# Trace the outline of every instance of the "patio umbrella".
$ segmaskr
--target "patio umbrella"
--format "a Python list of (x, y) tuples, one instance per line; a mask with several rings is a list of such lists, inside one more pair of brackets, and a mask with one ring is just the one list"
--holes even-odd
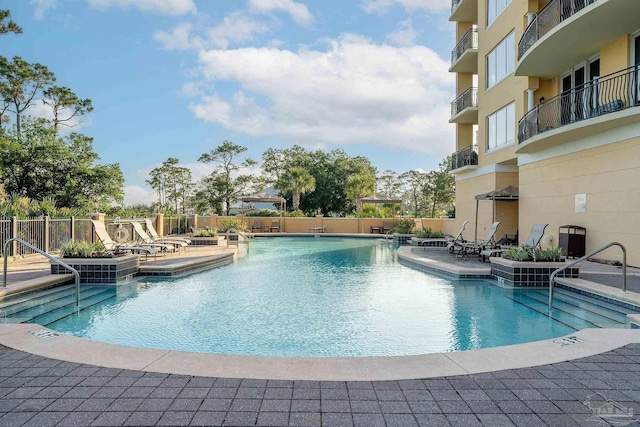
[(490, 200), (493, 202), (492, 211), (492, 222), (495, 222), (495, 201), (506, 201), (510, 202), (519, 200), (519, 188), (511, 185), (485, 193), (481, 194), (475, 196), (476, 204), (475, 227), (475, 235), (474, 240), (477, 241), (478, 219), (478, 206), (480, 200)]

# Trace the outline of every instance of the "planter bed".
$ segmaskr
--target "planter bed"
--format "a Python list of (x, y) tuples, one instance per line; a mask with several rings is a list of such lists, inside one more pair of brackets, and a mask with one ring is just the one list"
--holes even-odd
[[(191, 241), (190, 245), (194, 246), (211, 245), (223, 245), (225, 238), (224, 236), (206, 237), (196, 237), (188, 236), (189, 240)], [(169, 239), (171, 238), (166, 238)]]
[(447, 239), (443, 238), (426, 238), (412, 237), (410, 240), (410, 244), (415, 246), (426, 247), (447, 247), (447, 243), (448, 243)]
[[(81, 283), (115, 283), (125, 280), (128, 276), (133, 275), (138, 272), (140, 264), (138, 255), (131, 254), (109, 258), (60, 258), (61, 261), (76, 269), (79, 273)], [(70, 270), (50, 260), (51, 268), (51, 274), (71, 274)]]
[[(549, 285), (549, 280), (550, 276), (555, 270), (564, 266), (566, 262), (534, 262), (530, 261), (526, 262), (515, 261), (503, 258), (490, 257), (491, 273), (498, 281), (503, 281), (505, 285), (517, 287), (545, 287)], [(557, 277), (577, 278), (579, 273), (579, 267), (574, 266), (558, 274)]]
[(402, 245), (403, 244), (409, 244), (412, 238), (416, 238), (414, 234), (407, 234), (393, 233), (393, 243), (396, 244)]

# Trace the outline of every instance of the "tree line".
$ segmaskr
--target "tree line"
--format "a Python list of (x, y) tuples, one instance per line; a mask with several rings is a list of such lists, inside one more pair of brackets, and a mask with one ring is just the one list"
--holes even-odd
[[(248, 148), (225, 140), (221, 145), (199, 157), (199, 161), (213, 165), (213, 171), (198, 182), (193, 182), (191, 170), (179, 164), (179, 159), (171, 157), (150, 172), (147, 182), (155, 191), (158, 200), (148, 209), (176, 214), (187, 213), (230, 215), (232, 205), (239, 201), (241, 197), (267, 191), (285, 198), (290, 209), (289, 215), (298, 216), (321, 214), (325, 216), (338, 216), (359, 215), (371, 217), (386, 217), (399, 214), (408, 214), (418, 217), (434, 217), (449, 214), (452, 210), (455, 191), (453, 178), (449, 173), (449, 158), (444, 159), (437, 170), (429, 172), (410, 171), (401, 174), (388, 170), (379, 173), (366, 157), (349, 157), (341, 148), (330, 151), (311, 151), (297, 145), (284, 149), (268, 149), (262, 154), (261, 174), (254, 174), (250, 168), (259, 164), (251, 158), (242, 157)], [(398, 207), (391, 204), (382, 206), (362, 205), (360, 199), (375, 194), (403, 201)]]
[[(124, 178), (118, 164), (98, 164), (99, 157), (93, 149), (93, 138), (78, 132), (71, 131), (81, 117), (93, 111), (92, 101), (78, 96), (70, 88), (57, 84), (55, 74), (42, 64), (29, 62), (18, 56), (11, 58), (0, 56), (0, 176), (1, 194), (3, 199), (45, 200), (54, 201), (57, 206), (88, 211), (96, 199), (106, 205), (123, 201)], [(22, 29), (10, 19), (10, 10), (0, 10), (0, 34), (22, 34)], [(50, 117), (42, 118), (28, 113), (37, 104), (46, 105), (50, 111)]]

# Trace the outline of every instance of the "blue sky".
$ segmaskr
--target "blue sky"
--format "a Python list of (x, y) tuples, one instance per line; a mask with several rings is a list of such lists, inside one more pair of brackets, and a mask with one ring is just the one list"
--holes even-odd
[[(57, 84), (70, 87), (79, 97), (92, 99), (94, 111), (80, 122), (78, 130), (94, 138), (94, 147), (104, 163), (119, 162), (126, 178), (125, 204), (153, 202), (153, 195), (144, 182), (150, 170), (170, 157), (176, 157), (199, 178), (212, 169), (196, 160), (226, 139), (248, 147), (248, 156), (258, 161), (267, 147), (284, 148), (298, 144), (310, 149), (344, 149), (350, 156), (365, 155), (379, 171), (390, 169), (400, 173), (415, 169), (430, 170), (455, 149), (455, 129), (448, 121), (455, 88), (453, 74), (448, 73), (450, 53), (455, 43), (453, 25), (447, 21), (450, 11), (450, 0), (229, 0), (0, 0), (0, 8), (7, 8), (24, 31), (23, 35), (5, 35), (0, 40), (1, 54), (44, 64), (57, 75)], [(46, 115), (43, 105), (34, 106), (30, 114)]]

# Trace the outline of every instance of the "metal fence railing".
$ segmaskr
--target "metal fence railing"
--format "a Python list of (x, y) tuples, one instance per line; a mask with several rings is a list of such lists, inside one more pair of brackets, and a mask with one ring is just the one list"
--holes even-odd
[[(4, 245), (10, 238), (18, 238), (46, 252), (58, 251), (62, 242), (73, 240), (80, 240), (93, 241), (93, 229), (89, 219), (71, 217), (63, 218), (52, 218), (45, 216), (39, 217), (20, 219), (16, 217), (6, 218), (0, 218), (0, 245)], [(19, 256), (33, 254), (34, 250), (24, 245), (18, 245), (14, 243), (8, 247), (8, 256)]]
[(471, 87), (466, 90), (451, 103), (451, 118), (453, 118), (465, 109), (471, 107), (478, 107), (478, 89), (475, 87)]
[(451, 16), (455, 12), (458, 7), (463, 0), (452, 0), (451, 11)]
[(465, 166), (478, 165), (478, 145), (473, 145), (464, 148), (451, 155), (451, 171)]
[(562, 22), (586, 7), (598, 1), (599, 0), (553, 0), (542, 8), (526, 29), (518, 45), (518, 60), (522, 57), (534, 44)]
[(521, 144), (528, 139), (541, 133), (584, 120), (640, 105), (640, 84), (639, 80), (640, 66), (634, 66), (591, 81), (556, 96), (538, 105), (530, 111), (519, 121), (518, 130), (518, 140)]
[(478, 29), (474, 26), (467, 31), (462, 37), (458, 43), (452, 51), (451, 58), (451, 66), (455, 65), (455, 64), (465, 52), (470, 49), (478, 49)]

